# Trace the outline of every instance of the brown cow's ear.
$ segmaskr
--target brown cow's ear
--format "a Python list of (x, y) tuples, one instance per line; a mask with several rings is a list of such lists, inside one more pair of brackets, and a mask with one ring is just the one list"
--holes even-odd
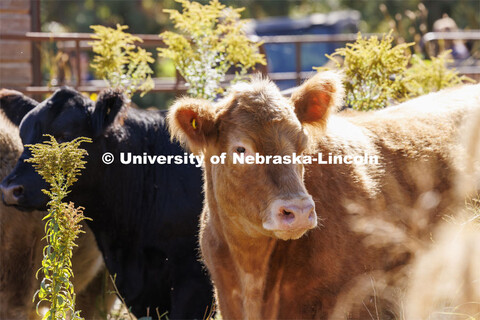
[(324, 127), (330, 112), (335, 111), (342, 103), (344, 96), (344, 90), (341, 77), (338, 73), (331, 71), (319, 73), (307, 81), (292, 94), (291, 101), (293, 102), (297, 116), (302, 123), (311, 124), (318, 124)]
[(215, 127), (215, 115), (214, 108), (209, 101), (199, 99), (187, 98), (181, 98), (171, 107), (167, 117), (168, 124), (172, 140), (177, 140), (184, 146), (188, 146), (192, 152), (199, 152), (205, 147), (208, 140), (216, 132)]

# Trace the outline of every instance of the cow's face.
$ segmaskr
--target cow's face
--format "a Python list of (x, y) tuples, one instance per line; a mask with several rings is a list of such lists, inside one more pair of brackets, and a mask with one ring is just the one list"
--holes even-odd
[[(284, 160), (284, 156), (303, 155), (309, 142), (305, 128), (306, 124), (324, 126), (329, 112), (338, 103), (342, 96), (342, 87), (337, 75), (330, 73), (318, 75), (307, 82), (295, 92), (290, 101), (282, 97), (277, 87), (269, 81), (257, 80), (250, 83), (234, 87), (228, 97), (214, 106), (204, 101), (193, 99), (182, 99), (175, 104), (169, 114), (169, 124), (172, 135), (180, 141), (185, 143), (195, 152), (202, 152), (205, 157), (207, 183), (213, 195), (208, 200), (215, 199), (213, 204), (222, 214), (222, 218), (230, 220), (251, 236), (267, 235), (286, 240), (299, 238), (309, 230), (317, 226), (317, 219), (314, 203), (303, 182), (303, 164), (293, 163), (273, 164), (273, 156), (280, 156)], [(248, 164), (234, 163), (234, 159), (258, 155), (265, 160), (271, 155), (270, 164), (260, 163)], [(227, 154), (225, 164), (211, 164), (212, 157)]]
[[(124, 102), (120, 93), (108, 91), (100, 95), (96, 104), (73, 89), (63, 88), (58, 90), (49, 98), (39, 104), (24, 117), (20, 125), (20, 136), (24, 145), (39, 143), (47, 139), (44, 135), (49, 134), (55, 137), (58, 142), (66, 142), (81, 136), (89, 137), (95, 139), (103, 134), (104, 130), (113, 122)], [(8, 205), (13, 205), (23, 209), (45, 209), (48, 201), (47, 197), (41, 190), (48, 187), (43, 179), (35, 171), (31, 164), (23, 161), (31, 157), (29, 148), (25, 148), (14, 169), (2, 182), (0, 186), (3, 202)]]

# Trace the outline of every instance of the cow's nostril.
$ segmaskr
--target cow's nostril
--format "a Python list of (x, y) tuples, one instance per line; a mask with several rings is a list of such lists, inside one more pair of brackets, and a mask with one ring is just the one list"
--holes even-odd
[(293, 223), (295, 220), (295, 216), (294, 212), (284, 209), (282, 209), (281, 212), (281, 219), (285, 222), (289, 224)]
[(22, 187), (24, 186), (17, 186), (13, 189), (12, 193), (13, 191), (13, 196), (16, 198), (18, 198), (23, 195), (24, 188)]
[(18, 204), (19, 201), (23, 199), (24, 195), (24, 187), (21, 185), (14, 185), (6, 187), (3, 185), (1, 186), (2, 196), (3, 202), (8, 205), (14, 205)]

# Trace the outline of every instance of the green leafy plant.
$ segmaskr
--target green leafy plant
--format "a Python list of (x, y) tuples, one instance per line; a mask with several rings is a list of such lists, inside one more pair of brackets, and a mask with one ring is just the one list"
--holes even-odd
[(106, 80), (111, 87), (124, 90), (126, 95), (130, 98), (137, 90), (142, 91), (142, 96), (155, 86), (151, 77), (153, 71), (149, 64), (155, 62), (150, 53), (134, 44), (143, 40), (128, 33), (124, 32), (129, 26), (122, 26), (117, 24), (116, 29), (111, 28), (98, 25), (91, 26), (95, 33), (92, 38), (97, 40), (90, 43), (95, 54), (91, 67), (96, 71), (97, 76)]
[[(393, 41), (394, 39), (391, 33), (385, 35), (380, 39), (376, 36), (363, 38), (359, 32), (356, 42), (347, 44), (346, 47), (338, 49), (331, 55), (327, 55), (328, 58), (336, 63), (338, 67), (344, 71), (347, 80), (345, 84), (347, 104), (352, 105), (354, 109), (361, 110), (366, 110), (384, 108), (391, 99), (397, 100), (406, 98), (408, 94), (402, 76), (408, 64), (410, 53), (406, 50), (413, 44), (409, 43), (405, 43), (394, 46)], [(336, 60), (334, 56), (339, 56), (343, 58), (343, 65)]]
[(80, 143), (92, 141), (88, 138), (81, 137), (66, 143), (58, 143), (53, 136), (47, 135), (51, 139), (41, 143), (27, 146), (32, 153), (32, 157), (24, 161), (33, 163), (35, 169), (49, 185), (49, 190), (42, 190), (51, 199), (48, 203), (48, 212), (43, 220), (47, 220), (45, 228), (47, 245), (44, 249), (44, 255), (41, 267), (39, 271), (43, 272), (44, 277), (41, 282), (41, 286), (34, 296), (38, 297), (37, 312), (40, 302), (48, 302), (50, 306), (43, 319), (55, 320), (60, 319), (81, 319), (79, 311), (75, 311), (75, 294), (73, 285), (70, 279), (73, 277), (71, 258), (76, 239), (81, 232), (81, 221), (85, 219), (82, 207), (75, 208), (73, 203), (66, 204), (63, 200), (69, 192), (68, 190), (77, 179), (86, 162), (82, 159), (87, 154), (86, 150), (79, 148)]
[(410, 61), (411, 66), (406, 71), (407, 87), (411, 97), (425, 94), (464, 83), (465, 82), (472, 82), (472, 79), (465, 76), (460, 76), (454, 68), (448, 68), (447, 66), (454, 61), (450, 56), (451, 49), (438, 54), (438, 57), (433, 57), (429, 60), (422, 59), (420, 55), (413, 55)]
[(216, 0), (212, 0), (206, 5), (186, 0), (175, 0), (182, 4), (183, 12), (175, 10), (166, 10), (179, 33), (167, 31), (160, 34), (167, 47), (158, 49), (160, 57), (172, 59), (178, 71), (184, 78), (189, 86), (188, 93), (193, 96), (204, 98), (212, 100), (223, 91), (219, 84), (224, 80), (226, 72), (232, 67), (237, 68), (234, 81), (245, 75), (249, 69), (254, 68), (256, 64), (266, 64), (264, 56), (257, 51), (261, 43), (255, 43), (248, 38), (242, 28), (246, 21), (240, 20), (240, 13), (245, 9), (228, 7)]
[(346, 47), (337, 49), (332, 55), (326, 55), (345, 75), (346, 103), (357, 110), (367, 110), (383, 108), (390, 104), (400, 102), (424, 94), (460, 84), (472, 80), (468, 77), (460, 76), (456, 70), (448, 68), (450, 61), (448, 51), (430, 60), (425, 60), (416, 55), (412, 56), (409, 49), (415, 43), (403, 43), (393, 46), (394, 38), (391, 31), (380, 39), (376, 36), (362, 38), (360, 32), (355, 43), (347, 44)]

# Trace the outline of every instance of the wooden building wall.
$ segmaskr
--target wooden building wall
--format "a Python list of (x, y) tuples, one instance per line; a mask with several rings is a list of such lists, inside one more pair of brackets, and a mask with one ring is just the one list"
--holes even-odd
[[(8, 40), (0, 40), (0, 87), (7, 88), (13, 88), (32, 85), (32, 48), (30, 42), (26, 41)], [(31, 0), (0, 0), (0, 33), (24, 33), (31, 30)]]

